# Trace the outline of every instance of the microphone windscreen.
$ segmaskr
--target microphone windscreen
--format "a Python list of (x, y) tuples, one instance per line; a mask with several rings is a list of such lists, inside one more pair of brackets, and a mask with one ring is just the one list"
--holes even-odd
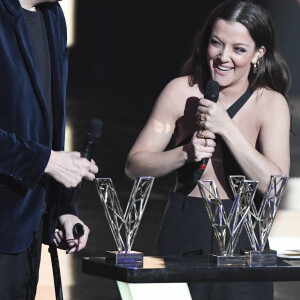
[(92, 119), (90, 122), (86, 132), (87, 136), (87, 138), (94, 139), (92, 140), (97, 140), (100, 136), (101, 135), (103, 126), (103, 122), (101, 120), (97, 119)]
[(204, 95), (205, 98), (214, 102), (216, 102), (218, 101), (219, 93), (219, 86), (218, 82), (213, 80), (208, 80), (205, 86)]

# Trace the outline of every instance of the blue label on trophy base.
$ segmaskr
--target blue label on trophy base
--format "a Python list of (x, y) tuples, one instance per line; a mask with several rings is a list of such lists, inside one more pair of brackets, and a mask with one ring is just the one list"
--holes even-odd
[(117, 265), (122, 265), (127, 266), (129, 265), (140, 266), (138, 267), (142, 266), (143, 262), (143, 254), (142, 252), (130, 251), (126, 252), (110, 251), (106, 251), (106, 260), (114, 263)]

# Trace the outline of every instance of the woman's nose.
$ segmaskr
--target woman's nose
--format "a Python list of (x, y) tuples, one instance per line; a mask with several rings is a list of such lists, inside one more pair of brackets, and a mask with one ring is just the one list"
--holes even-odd
[(223, 63), (228, 61), (230, 56), (229, 49), (225, 47), (223, 47), (219, 54), (219, 58)]

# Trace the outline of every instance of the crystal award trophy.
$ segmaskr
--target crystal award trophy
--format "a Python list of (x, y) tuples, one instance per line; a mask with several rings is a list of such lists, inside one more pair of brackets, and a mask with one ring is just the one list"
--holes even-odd
[(141, 252), (132, 251), (132, 246), (136, 236), (152, 187), (154, 179), (154, 177), (138, 177), (135, 181), (124, 213), (117, 195), (116, 191), (110, 178), (96, 178), (95, 181), (101, 204), (103, 205), (104, 211), (115, 242), (117, 247), (117, 251), (106, 251), (106, 260), (113, 261), (117, 264), (126, 264), (143, 263), (143, 253)]
[(230, 211), (228, 215), (227, 214), (220, 199), (217, 188), (213, 180), (199, 180), (198, 185), (199, 189), (205, 204), (209, 219), (212, 225), (217, 242), (220, 251), (220, 255), (209, 254), (209, 261), (217, 264), (217, 266), (238, 266), (247, 264), (245, 255), (234, 255), (234, 251), (248, 214), (258, 185), (258, 181), (244, 180), (240, 181), (236, 190), (237, 191)]
[[(269, 183), (262, 200), (261, 203), (252, 203), (250, 210), (246, 219), (245, 226), (246, 231), (249, 238), (252, 250), (248, 251), (244, 249), (243, 252), (248, 258), (248, 264), (252, 266), (271, 266), (277, 264), (277, 251), (273, 250), (266, 250), (265, 247), (267, 243), (269, 234), (282, 198), (286, 188), (288, 180), (288, 176), (284, 175), (272, 175), (270, 178)], [(236, 193), (241, 181), (245, 180), (245, 176), (230, 176), (230, 184), (235, 195)]]

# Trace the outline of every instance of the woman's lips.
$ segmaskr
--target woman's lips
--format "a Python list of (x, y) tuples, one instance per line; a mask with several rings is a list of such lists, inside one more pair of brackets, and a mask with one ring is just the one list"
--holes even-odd
[(233, 69), (232, 67), (223, 66), (219, 65), (215, 65), (214, 67), (217, 73), (221, 75), (226, 75), (230, 73)]

